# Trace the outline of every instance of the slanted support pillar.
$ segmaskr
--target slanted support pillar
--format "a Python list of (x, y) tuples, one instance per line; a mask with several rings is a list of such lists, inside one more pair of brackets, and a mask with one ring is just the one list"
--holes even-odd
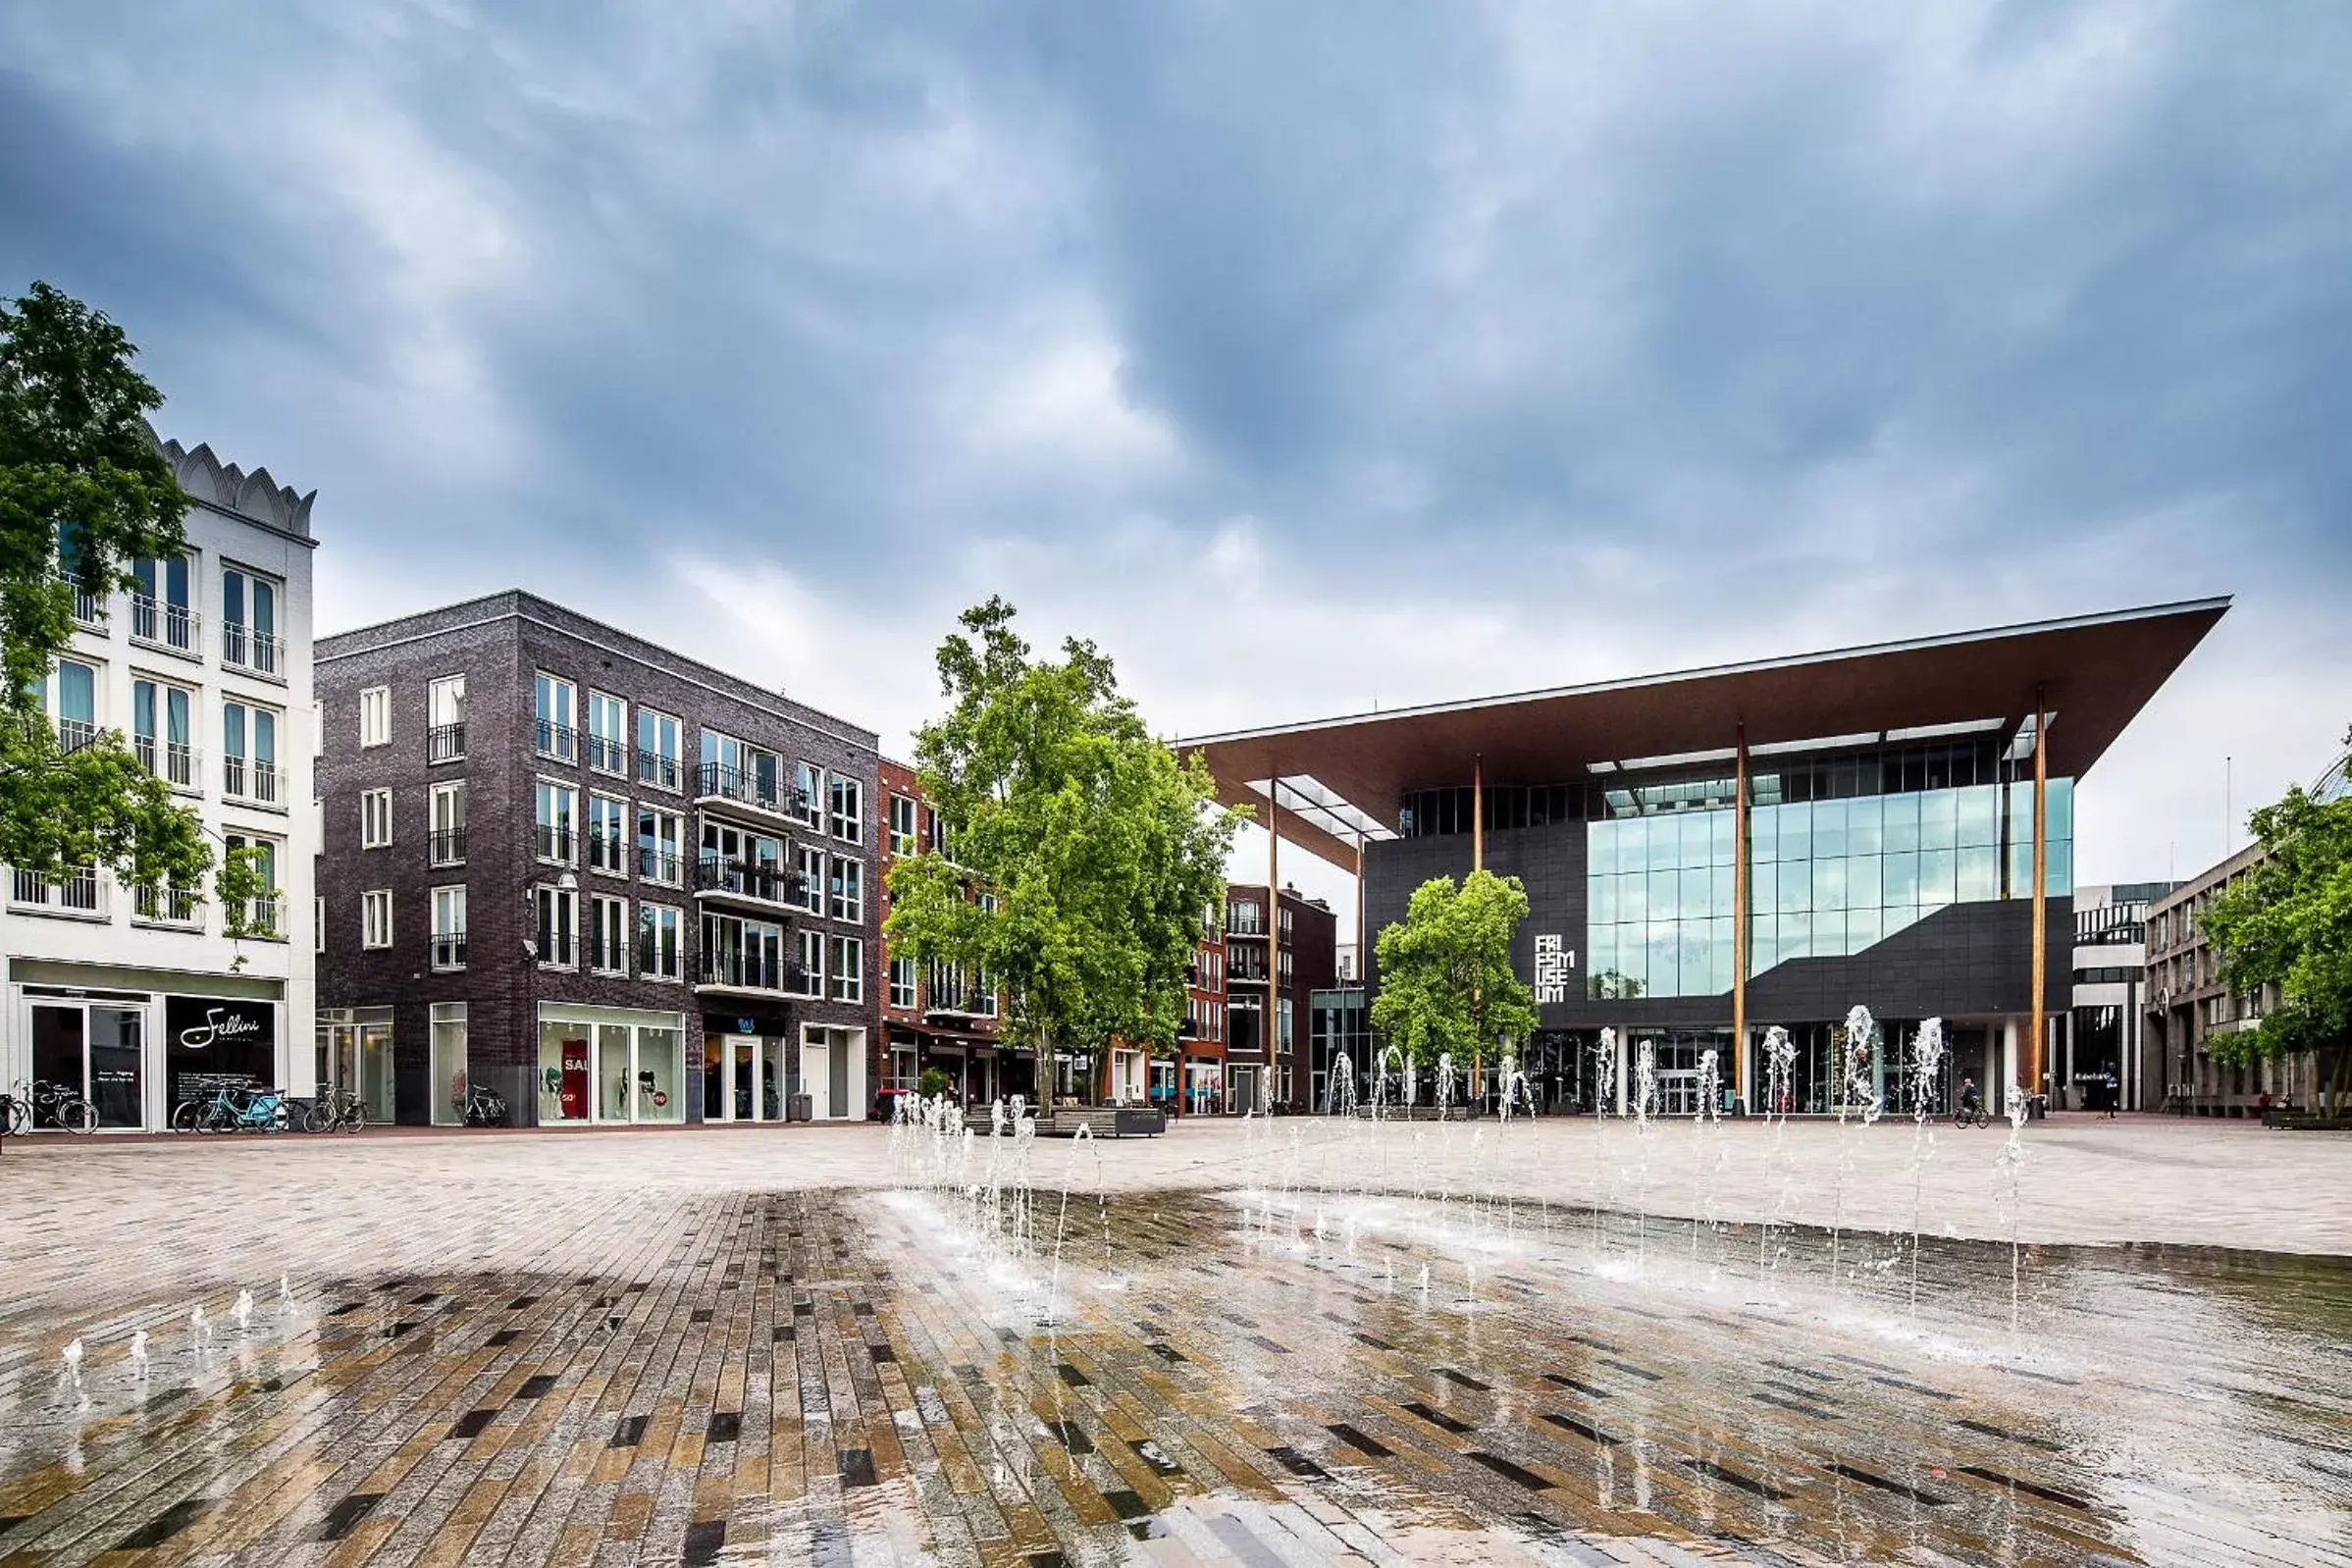
[(2047, 1026), (2045, 1015), (2047, 953), (2047, 731), (2048, 717), (2044, 689), (2037, 684), (2035, 703), (2034, 780), (2032, 799), (2031, 982), (2031, 1033), (2026, 1062), (2030, 1074), (2024, 1084), (2029, 1097), (2042, 1091)]
[(1749, 965), (1750, 812), (1748, 777), (1748, 752), (1744, 722), (1736, 725), (1734, 977), (1732, 997), (1735, 1057), (1733, 1084), (1735, 1095), (1743, 1112), (1751, 1104), (1750, 1054), (1746, 992)]

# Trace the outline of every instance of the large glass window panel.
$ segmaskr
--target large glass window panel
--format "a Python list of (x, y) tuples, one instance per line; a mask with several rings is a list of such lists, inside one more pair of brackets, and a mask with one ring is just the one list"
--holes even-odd
[(2072, 891), (2071, 870), (2071, 846), (2069, 841), (2061, 840), (2050, 843), (2046, 852), (2045, 876), (2045, 893), (2050, 896), (2070, 896)]
[(1778, 894), (1775, 906), (1781, 913), (1801, 913), (1811, 907), (1810, 863), (1784, 862), (1778, 865)]
[(1750, 856), (1751, 863), (1772, 862), (1778, 859), (1778, 808), (1769, 806), (1757, 807), (1751, 804), (1750, 818)]
[(679, 1029), (664, 1027), (642, 1027), (637, 1031), (636, 1113), (639, 1121), (681, 1123), (685, 1117), (683, 1033)]
[(1736, 912), (1737, 867), (1729, 863), (1719, 863), (1711, 868), (1708, 912), (1712, 916), (1727, 917)]
[(1595, 922), (1589, 924), (1589, 952), (1587, 956), (1588, 972), (1594, 980), (1594, 994), (1597, 996), (1600, 977), (1608, 974), (1617, 967), (1617, 927), (1612, 923)]
[(1684, 994), (1704, 994), (1712, 990), (1711, 979), (1712, 966), (1709, 922), (1702, 919), (1691, 919), (1679, 923), (1679, 972)]
[(1808, 859), (1811, 854), (1811, 807), (1803, 802), (1778, 807), (1779, 858), (1783, 862)]
[(2046, 826), (2047, 835), (2054, 840), (2070, 840), (2072, 819), (2071, 804), (2072, 782), (2070, 778), (2060, 777), (2049, 780), (2050, 799)]
[(1919, 872), (1919, 857), (1916, 851), (1891, 852), (1881, 858), (1882, 875), (1881, 906), (1892, 908), (1915, 908), (1918, 902)]
[(1881, 910), (1874, 905), (1867, 907), (1857, 904), (1846, 912), (1847, 929), (1847, 952), (1860, 953), (1880, 940), (1883, 916)]
[(1847, 911), (1840, 910), (1814, 911), (1811, 917), (1810, 951), (1814, 957), (1840, 957), (1847, 954), (1846, 937)]
[(1703, 867), (1709, 863), (1711, 849), (1711, 813), (1693, 812), (1679, 818), (1679, 853), (1678, 865), (1683, 868)]
[(1632, 996), (1651, 994), (1648, 982), (1648, 950), (1646, 942), (1646, 926), (1640, 924), (1620, 924), (1617, 928), (1617, 967), (1625, 982), (1622, 994)]
[(1713, 864), (1728, 865), (1736, 859), (1738, 815), (1734, 810), (1717, 810), (1708, 813), (1709, 845), (1708, 862)]
[(1652, 920), (1646, 929), (1648, 954), (1649, 994), (1660, 996), (1679, 995), (1678, 977), (1679, 936), (1677, 923)]
[(1847, 900), (1846, 862), (1842, 857), (1831, 859), (1816, 858), (1812, 862), (1811, 889), (1811, 905), (1816, 912), (1845, 909)]
[(1875, 855), (1883, 849), (1884, 797), (1874, 796), (1857, 797), (1846, 803), (1848, 813), (1848, 854), (1853, 855)]
[(1616, 871), (1619, 840), (1616, 823), (1608, 821), (1596, 821), (1591, 824), (1588, 834), (1588, 875), (1600, 876)]
[(2013, 898), (2030, 897), (2032, 853), (2030, 841), (2014, 841), (2008, 846), (2008, 872), (2003, 896)]
[(1888, 906), (1881, 909), (1880, 915), (1880, 941), (1891, 938), (1917, 921), (1920, 914), (1916, 906)]
[(1779, 868), (1777, 862), (1751, 863), (1750, 912), (1769, 912), (1777, 909), (1777, 891)]
[(1958, 841), (1958, 793), (1947, 790), (1926, 792), (1920, 799), (1919, 847), (1923, 850), (1944, 850), (1954, 848)]
[(1812, 920), (1809, 912), (1784, 912), (1777, 919), (1777, 947), (1779, 961), (1784, 963), (1808, 957), (1812, 954), (1811, 940)]
[(1647, 912), (1650, 921), (1675, 918), (1681, 912), (1679, 902), (1679, 873), (1671, 869), (1653, 869), (1647, 875)]
[(1588, 913), (1588, 924), (1596, 927), (1612, 923), (1617, 919), (1616, 877), (1608, 875), (1597, 875), (1589, 878), (1590, 906)]
[(1894, 794), (1880, 797), (1883, 825), (1883, 849), (1890, 853), (1914, 851), (1919, 847), (1918, 814), (1919, 796), (1912, 794)]
[(1751, 918), (1749, 933), (1749, 960), (1751, 975), (1757, 975), (1769, 970), (1778, 963), (1777, 938), (1777, 917), (1769, 915), (1758, 915)]
[(1957, 898), (1960, 902), (1982, 902), (1999, 898), (1999, 851), (1996, 846), (1965, 846), (1957, 852), (1959, 858)]
[(1708, 867), (1702, 866), (1685, 869), (1679, 873), (1679, 915), (1684, 917), (1701, 916), (1712, 913), (1712, 876)]
[(1954, 792), (1957, 799), (1957, 844), (1961, 847), (1997, 845), (2000, 837), (1999, 808), (2000, 802), (1998, 786), (1981, 784)]
[(1810, 809), (1811, 850), (1816, 862), (1844, 856), (1847, 851), (1847, 817), (1848, 802), (1844, 800), (1815, 801)]
[(1647, 886), (1646, 873), (1638, 871), (1617, 877), (1616, 916), (1619, 920), (1631, 922), (1646, 920), (1648, 911)]
[(1957, 901), (1958, 852), (1952, 849), (1926, 849), (1919, 853), (1919, 887), (1918, 902), (1923, 909), (1939, 908)]
[(1881, 857), (1875, 854), (1863, 855), (1850, 855), (1846, 862), (1846, 905), (1849, 909), (1877, 908), (1881, 901)]
[(1735, 952), (1734, 921), (1728, 918), (1716, 918), (1707, 922), (1710, 958), (1707, 990), (1710, 994), (1728, 992), (1733, 984)]

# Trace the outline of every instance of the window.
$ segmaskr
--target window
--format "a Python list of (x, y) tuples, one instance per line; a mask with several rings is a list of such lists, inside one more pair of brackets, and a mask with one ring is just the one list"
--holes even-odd
[(429, 838), (430, 862), (436, 865), (462, 864), (466, 858), (466, 787), (463, 781), (434, 785), (430, 798), (431, 823)]
[(535, 678), (535, 746), (540, 755), (567, 762), (577, 758), (576, 709), (576, 690), (571, 682), (540, 671)]
[(793, 798), (788, 804), (789, 812), (812, 828), (820, 827), (823, 805), (822, 772), (808, 762), (798, 762), (796, 766)]
[(429, 686), (428, 726), (428, 764), (434, 764), (463, 759), (466, 754), (465, 733), (465, 677), (460, 674), (434, 679)]
[(235, 702), (224, 703), (222, 733), (224, 771), (224, 792), (229, 798), (273, 807), (281, 803), (281, 780), (276, 754), (278, 716), (274, 711)]
[(832, 836), (844, 842), (862, 843), (862, 783), (857, 779), (833, 774), (830, 778), (830, 814)]
[(786, 976), (786, 990), (804, 997), (815, 998), (823, 996), (825, 969), (825, 938), (821, 932), (810, 930), (796, 932), (798, 953), (797, 962)]
[(467, 890), (463, 885), (436, 887), (432, 892), (432, 967), (438, 970), (462, 969), (467, 963)]
[(327, 951), (327, 940), (326, 936), (327, 922), (326, 898), (322, 896), (314, 898), (314, 951), (322, 954)]
[(782, 926), (770, 922), (706, 913), (702, 920), (701, 982), (735, 989), (781, 992), (787, 988), (786, 934)]
[(682, 852), (683, 819), (680, 814), (641, 806), (638, 811), (639, 875), (646, 880), (669, 886), (682, 886), (684, 879)]
[(627, 969), (627, 906), (625, 900), (601, 895), (592, 897), (590, 908), (589, 966), (595, 971), (612, 974), (625, 974)]
[(616, 776), (627, 776), (629, 750), (626, 704), (618, 698), (592, 689), (588, 704), (588, 763), (593, 770)]
[(917, 819), (917, 803), (910, 797), (894, 794), (890, 798), (889, 851), (894, 856), (909, 857), (917, 853), (916, 823)]
[(391, 691), (388, 686), (365, 689), (360, 695), (360, 743), (363, 749), (389, 745), (392, 737), (391, 722)]
[(675, 716), (641, 707), (637, 720), (637, 780), (668, 791), (679, 789), (682, 746), (680, 721)]
[(628, 810), (626, 801), (599, 794), (591, 794), (588, 832), (588, 863), (592, 870), (626, 875), (629, 849)]
[(889, 967), (889, 1006), (895, 1009), (912, 1010), (916, 1006), (916, 971), (914, 960), (903, 958), (892, 958)]
[(835, 920), (858, 923), (862, 921), (862, 865), (860, 862), (836, 855), (831, 860), (830, 915)]
[(776, 755), (715, 730), (706, 729), (701, 734), (701, 764), (698, 772), (697, 795), (730, 799), (770, 810), (785, 810), (780, 795), (780, 759)]
[(276, 582), (235, 566), (223, 570), (222, 628), (223, 663), (274, 678), (284, 678), (284, 643), (277, 630), (277, 611), (281, 590)]
[(537, 810), (535, 852), (540, 860), (559, 863), (571, 863), (574, 858), (578, 792), (573, 787), (543, 779), (538, 782), (536, 792)]
[(366, 890), (362, 896), (362, 947), (366, 949), (382, 949), (391, 947), (392, 942), (392, 892), (388, 889)]
[(141, 765), (177, 790), (193, 791), (199, 787), (191, 739), (192, 692), (147, 679), (137, 679), (132, 688), (132, 732), (134, 752)]
[(576, 966), (575, 946), (578, 917), (576, 891), (543, 884), (534, 889), (537, 931), (536, 949), (539, 963), (543, 967), (570, 968)]
[(824, 851), (811, 846), (795, 845), (792, 850), (792, 867), (799, 875), (798, 891), (800, 896), (799, 908), (811, 915), (823, 914), (826, 889)]
[(248, 857), (264, 891), (256, 895), (243, 908), (227, 911), (228, 934), (274, 940), (285, 940), (285, 917), (276, 870), (281, 850), (276, 840), (232, 831), (223, 836), (228, 852)]
[(137, 584), (131, 597), (132, 641), (198, 657), (196, 630), (198, 624), (190, 594), (190, 563), (183, 554), (161, 560), (138, 560), (131, 567)]
[(638, 971), (641, 978), (676, 980), (683, 978), (682, 913), (676, 908), (641, 903), (639, 911), (639, 935)]
[(858, 1003), (862, 1001), (862, 940), (858, 938), (837, 937), (832, 940), (833, 964), (831, 997), (836, 1002)]
[(362, 824), (362, 849), (388, 848), (392, 841), (392, 792), (388, 787), (363, 791), (360, 798)]
[[(54, 712), (61, 750), (76, 752), (93, 743), (97, 735), (96, 696), (100, 685), (95, 666), (77, 660), (60, 660), (53, 683), (43, 683), (53, 689), (56, 706)], [(45, 707), (52, 691), (46, 689), (41, 693)]]

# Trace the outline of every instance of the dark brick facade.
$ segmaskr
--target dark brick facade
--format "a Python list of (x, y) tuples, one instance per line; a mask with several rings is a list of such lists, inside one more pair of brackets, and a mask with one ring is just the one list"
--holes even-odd
[[(700, 1120), (706, 1015), (723, 1030), (746, 1019), (798, 1042), (802, 1023), (871, 1029), (879, 973), (875, 735), (530, 595), (511, 592), (320, 640), (316, 653), (324, 751), (317, 769), (325, 822), (318, 881), (328, 933), (318, 963), (320, 1009), (392, 1009), (398, 1120), (429, 1121), (428, 1022), (433, 1002), (466, 1003), (468, 1072), (502, 1095), (518, 1122), (534, 1120), (539, 1053), (533, 1019), (543, 1003), (644, 1010), (683, 1015), (686, 1118)], [(854, 1003), (765, 996), (699, 987), (702, 897), (694, 890), (693, 862), (706, 813), (751, 824), (741, 808), (697, 809), (695, 765), (706, 726), (780, 755), (788, 783), (799, 761), (860, 781), (862, 842), (849, 846), (799, 824), (761, 823), (763, 832), (854, 855), (865, 868), (862, 917), (848, 923), (803, 914), (724, 910), (785, 925), (789, 958), (803, 929), (862, 941), (862, 996)], [(577, 877), (582, 945), (576, 968), (548, 969), (525, 957), (536, 927), (530, 890), (568, 869)], [(535, 853), (536, 786), (543, 777), (578, 790), (577, 844), (568, 868), (541, 863)], [(579, 740), (568, 762), (538, 754), (533, 682), (542, 670), (574, 683)], [(643, 803), (682, 816), (683, 886), (664, 885), (640, 874), (635, 810)], [(679, 909), (683, 970), (679, 980), (640, 977), (636, 948), (638, 908), (646, 902)], [(591, 973), (584, 929), (595, 893), (627, 898), (627, 975)], [(641, 706), (680, 719), (679, 787), (640, 780), (634, 741)], [(430, 683), (450, 674), (465, 677), (463, 758), (428, 761)], [(466, 785), (464, 864), (433, 866), (428, 843), (433, 786), (462, 779)], [(466, 888), (466, 967), (442, 973), (432, 966), (432, 889), (461, 884)], [(593, 770), (586, 733), (592, 689), (629, 704), (621, 777)], [(592, 869), (586, 842), (594, 794), (622, 799), (627, 847), (619, 872)], [(375, 888), (392, 892), (392, 946), (362, 948), (362, 894)], [(383, 787), (392, 791), (392, 845), (362, 848), (361, 795)], [(391, 744), (361, 747), (361, 693), (390, 688)]]
[[(910, 1087), (924, 1069), (942, 1070), (968, 1103), (981, 1104), (1001, 1093), (1022, 1092), (1033, 1097), (1033, 1065), (1026, 1053), (998, 1050), (999, 1019), (958, 1011), (935, 1011), (942, 1001), (968, 1006), (969, 998), (936, 998), (926, 967), (915, 966), (914, 1006), (902, 1007), (891, 1002), (888, 943), (881, 942), (870, 1070), (873, 1083)], [(914, 852), (918, 854), (936, 845), (939, 827), (913, 768), (884, 757), (878, 766), (877, 830), (877, 934), (889, 912), (886, 876), (899, 858), (891, 844), (893, 800), (907, 800), (914, 805)], [(892, 1070), (894, 1054), (904, 1071)], [(996, 998), (1000, 1016), (1004, 1000)]]
[[(1279, 907), (1291, 920), (1285, 933), (1279, 918), (1270, 922), (1279, 942), (1266, 968), (1267, 980), (1235, 979), (1235, 957), (1267, 949), (1265, 933), (1251, 935), (1228, 929), (1226, 985), (1228, 999), (1228, 1031), (1231, 1039), (1230, 997), (1255, 995), (1268, 1001), (1264, 1015), (1264, 1055), (1237, 1050), (1228, 1055), (1231, 1065), (1265, 1064), (1271, 1069), (1286, 1070), (1287, 1092), (1277, 1096), (1281, 1073), (1269, 1073), (1268, 1105), (1303, 1113), (1309, 1102), (1308, 1036), (1312, 991), (1336, 985), (1336, 915), (1327, 906), (1284, 887)], [(1264, 911), (1268, 894), (1265, 884), (1229, 884), (1227, 905), (1251, 904)], [(1284, 998), (1291, 1003), (1292, 1028), (1289, 1050), (1281, 1051), (1278, 1005)], [(1283, 953), (1292, 960), (1286, 980), (1280, 966)], [(1232, 1066), (1228, 1066), (1227, 1082), (1230, 1091)]]

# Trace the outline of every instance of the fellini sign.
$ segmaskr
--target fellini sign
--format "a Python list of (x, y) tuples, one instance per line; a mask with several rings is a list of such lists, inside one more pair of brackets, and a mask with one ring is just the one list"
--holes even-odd
[(1570, 988), (1577, 964), (1576, 950), (1564, 947), (1561, 935), (1554, 933), (1539, 933), (1535, 938), (1534, 976), (1533, 984), (1534, 1000), (1537, 1005), (1563, 1004), (1569, 1000)]

